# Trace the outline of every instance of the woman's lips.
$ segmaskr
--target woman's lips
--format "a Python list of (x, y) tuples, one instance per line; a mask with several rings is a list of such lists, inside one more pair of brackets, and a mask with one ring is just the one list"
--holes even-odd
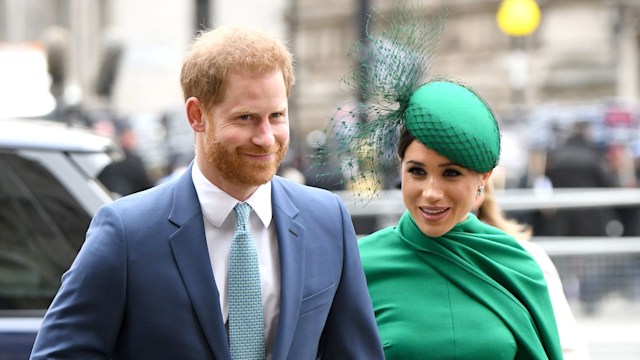
[(445, 207), (419, 207), (423, 215), (427, 220), (432, 221), (436, 221), (441, 219), (447, 215), (449, 208)]

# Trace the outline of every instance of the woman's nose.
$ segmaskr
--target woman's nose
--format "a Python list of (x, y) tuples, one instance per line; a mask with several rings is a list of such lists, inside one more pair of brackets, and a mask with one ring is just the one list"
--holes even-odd
[(433, 200), (441, 198), (443, 195), (443, 191), (437, 180), (429, 180), (425, 182), (422, 194), (426, 199)]

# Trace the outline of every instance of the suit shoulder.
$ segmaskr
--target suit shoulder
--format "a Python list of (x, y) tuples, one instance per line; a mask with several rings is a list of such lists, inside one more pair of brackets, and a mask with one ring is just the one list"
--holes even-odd
[(277, 185), (282, 187), (284, 190), (295, 198), (300, 197), (307, 198), (311, 198), (319, 200), (326, 200), (335, 201), (336, 198), (339, 198), (335, 194), (327, 190), (306, 185), (294, 182), (290, 180), (277, 176), (273, 178), (273, 183)]
[(119, 212), (123, 213), (127, 213), (131, 212), (131, 215), (148, 213), (158, 209), (164, 204), (169, 204), (173, 196), (173, 187), (169, 183), (165, 184), (162, 184), (140, 192), (135, 193), (119, 198), (110, 203), (102, 206), (110, 206), (114, 208)]

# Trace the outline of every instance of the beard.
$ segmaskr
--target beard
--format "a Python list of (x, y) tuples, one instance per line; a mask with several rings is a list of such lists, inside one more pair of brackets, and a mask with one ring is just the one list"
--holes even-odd
[[(208, 161), (219, 174), (229, 182), (249, 186), (259, 186), (266, 183), (271, 180), (276, 173), (285, 155), (288, 148), (288, 142), (283, 144), (275, 142), (274, 148), (269, 149), (253, 146), (242, 146), (232, 149), (221, 142), (215, 136), (209, 136), (205, 144), (205, 149)], [(243, 158), (238, 154), (247, 152), (253, 154), (275, 154), (275, 158), (271, 161), (267, 162), (255, 162)]]

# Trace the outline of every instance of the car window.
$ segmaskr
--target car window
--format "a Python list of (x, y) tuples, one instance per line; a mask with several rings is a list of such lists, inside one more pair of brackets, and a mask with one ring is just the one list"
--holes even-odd
[(24, 158), (12, 153), (0, 153), (0, 310), (35, 309), (44, 309), (48, 307), (60, 285), (62, 273), (68, 269), (83, 242), (91, 217), (74, 199), (55, 177), (36, 161)]

